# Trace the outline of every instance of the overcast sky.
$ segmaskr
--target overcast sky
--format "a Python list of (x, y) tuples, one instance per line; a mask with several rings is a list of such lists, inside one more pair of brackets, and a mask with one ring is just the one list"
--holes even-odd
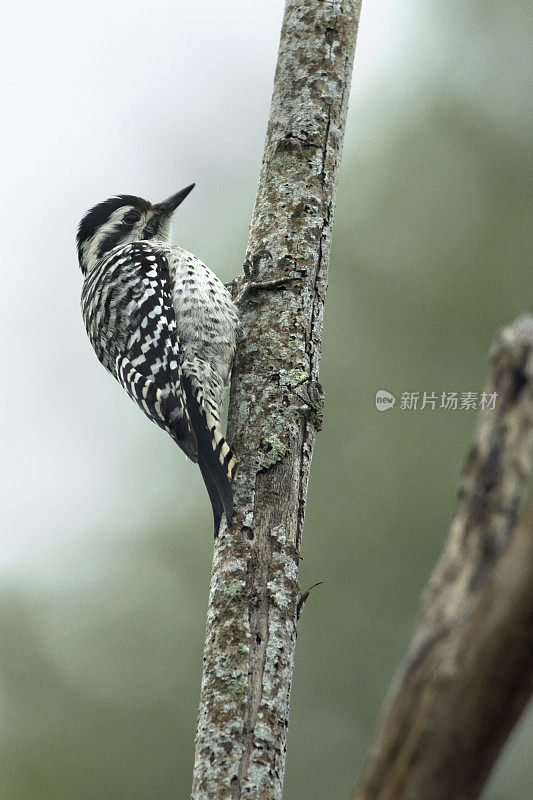
[[(174, 233), (175, 240), (202, 257), (227, 281), (240, 269), (257, 178), (270, 99), (283, 3), (221, 3), (96, 2), (89, 4), (11, 4), (2, 34), (4, 190), (2, 196), (4, 227), (4, 281), (1, 348), (5, 387), (2, 393), (2, 516), (1, 561), (3, 570), (22, 569), (34, 578), (63, 547), (75, 547), (77, 538), (114, 521), (143, 519), (145, 484), (152, 474), (146, 465), (154, 454), (173, 476), (166, 483), (156, 471), (149, 494), (160, 491), (162, 503), (170, 486), (190, 468), (164, 437), (141, 416), (97, 362), (85, 338), (79, 308), (81, 281), (74, 248), (75, 229), (86, 208), (115, 193), (136, 193), (156, 202), (194, 180), (198, 186), (180, 210)], [(409, 26), (409, 10), (400, 13), (393, 0), (374, 0), (364, 8), (352, 103), (379, 79)]]
[[(74, 246), (76, 226), (87, 208), (115, 193), (135, 193), (156, 202), (195, 180), (197, 187), (177, 213), (173, 239), (205, 260), (226, 281), (240, 271), (257, 181), (270, 98), (283, 5), (281, 0), (265, 2), (141, 3), (96, 0), (90, 4), (10, 4), (1, 37), (4, 66), (2, 71), (4, 182), (2, 197), (4, 280), (1, 349), (5, 385), (1, 396), (3, 525), (0, 561), (4, 569), (20, 568), (32, 576), (57, 555), (53, 547), (76, 546), (76, 538), (122, 521), (142, 525), (149, 497), (167, 505), (169, 491), (179, 493), (175, 483), (185, 476), (187, 491), (204, 491), (180, 452), (138, 412), (96, 360), (83, 331), (79, 306), (81, 282)], [(502, 52), (487, 52), (473, 12), (471, 28), (462, 21), (452, 59), (445, 57), (446, 42), (425, 35), (431, 6), (373, 0), (363, 5), (345, 149), (362, 153), (378, 148), (381, 134), (388, 135), (389, 115), (410, 116), (421, 84), (439, 82), (479, 106), (495, 126), (516, 116), (516, 129), (528, 129), (528, 103), (517, 103), (505, 73), (512, 75), (512, 90), (529, 79), (516, 60), (529, 48), (502, 46)], [(497, 57), (502, 80), (481, 86), (477, 66)], [(511, 8), (500, 26), (519, 31)]]

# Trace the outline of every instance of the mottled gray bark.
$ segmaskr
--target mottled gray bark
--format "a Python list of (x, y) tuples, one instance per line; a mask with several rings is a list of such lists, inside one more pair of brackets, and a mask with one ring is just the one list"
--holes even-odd
[(284, 17), (266, 143), (248, 247), (245, 275), (239, 283), (263, 283), (249, 288), (241, 302), (243, 333), (234, 365), (227, 436), (240, 460), (235, 486), (236, 509), (232, 529), (222, 529), (215, 546), (209, 602), (192, 796), (194, 800), (236, 800), (243, 797), (273, 800), (281, 798), (299, 597), (298, 564), (311, 456), (321, 417), (322, 394), (318, 374), (335, 189), (339, 169), (360, 6), (355, 0), (288, 0)]
[(533, 438), (533, 319), (524, 316), (499, 334), (492, 349), (492, 369), (485, 392), (498, 394), (496, 409), (482, 411), (460, 484), (458, 508), (450, 530), (447, 545), (423, 595), (421, 616), (407, 658), (389, 693), (377, 736), (354, 800), (472, 800), (478, 796), (503, 745), (529, 699), (533, 689), (533, 510), (521, 526), (517, 524), (531, 469)]

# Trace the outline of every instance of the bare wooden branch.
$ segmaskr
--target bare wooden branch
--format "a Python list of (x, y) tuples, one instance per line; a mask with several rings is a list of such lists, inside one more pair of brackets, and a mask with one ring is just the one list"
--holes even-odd
[(298, 563), (311, 456), (321, 417), (322, 394), (318, 374), (335, 189), (341, 155), (360, 4), (354, 0), (287, 0), (264, 155), (248, 247), (245, 275), (240, 282), (243, 332), (234, 367), (227, 435), (240, 459), (235, 488), (237, 513), (231, 530), (222, 530), (216, 541), (209, 602), (192, 796), (196, 800), (237, 800), (242, 797), (275, 800), (281, 798), (299, 593)]
[(472, 447), (468, 455), (460, 485), (458, 506), (446, 547), (423, 595), (421, 617), (404, 665), (391, 688), (377, 737), (355, 796), (356, 800), (468, 800), (477, 797), (510, 731), (533, 691), (533, 511), (517, 530), (517, 520), (531, 466), (533, 423), (533, 319), (524, 316), (500, 333), (492, 348), (492, 367), (485, 393), (497, 393), (496, 409), (482, 411)]

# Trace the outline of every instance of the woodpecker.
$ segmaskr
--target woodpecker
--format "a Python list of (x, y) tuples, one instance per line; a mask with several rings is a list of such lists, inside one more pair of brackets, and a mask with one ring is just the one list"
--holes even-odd
[(232, 523), (233, 505), (232, 483), (236, 466), (235, 458), (220, 430), (220, 409), (224, 390), (229, 380), (240, 316), (228, 290), (205, 264), (192, 254), (169, 243), (171, 216), (193, 188), (192, 184), (162, 202), (154, 205), (142, 198), (130, 195), (118, 195), (94, 206), (81, 220), (77, 235), (78, 260), (84, 279), (81, 304), (84, 322), (91, 343), (100, 361), (150, 419), (167, 432), (191, 460), (198, 464), (211, 501), (216, 538), (224, 512), (228, 526)]

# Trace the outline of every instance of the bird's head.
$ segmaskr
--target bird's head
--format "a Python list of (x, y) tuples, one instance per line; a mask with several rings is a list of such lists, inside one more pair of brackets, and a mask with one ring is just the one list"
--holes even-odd
[(80, 222), (77, 235), (77, 244), (79, 263), (82, 271), (85, 276), (103, 256), (114, 248), (135, 241), (157, 239), (168, 241), (170, 234), (170, 225), (172, 214), (194, 187), (194, 183), (162, 202), (154, 205), (142, 198), (129, 195), (119, 195), (100, 203), (89, 210)]

